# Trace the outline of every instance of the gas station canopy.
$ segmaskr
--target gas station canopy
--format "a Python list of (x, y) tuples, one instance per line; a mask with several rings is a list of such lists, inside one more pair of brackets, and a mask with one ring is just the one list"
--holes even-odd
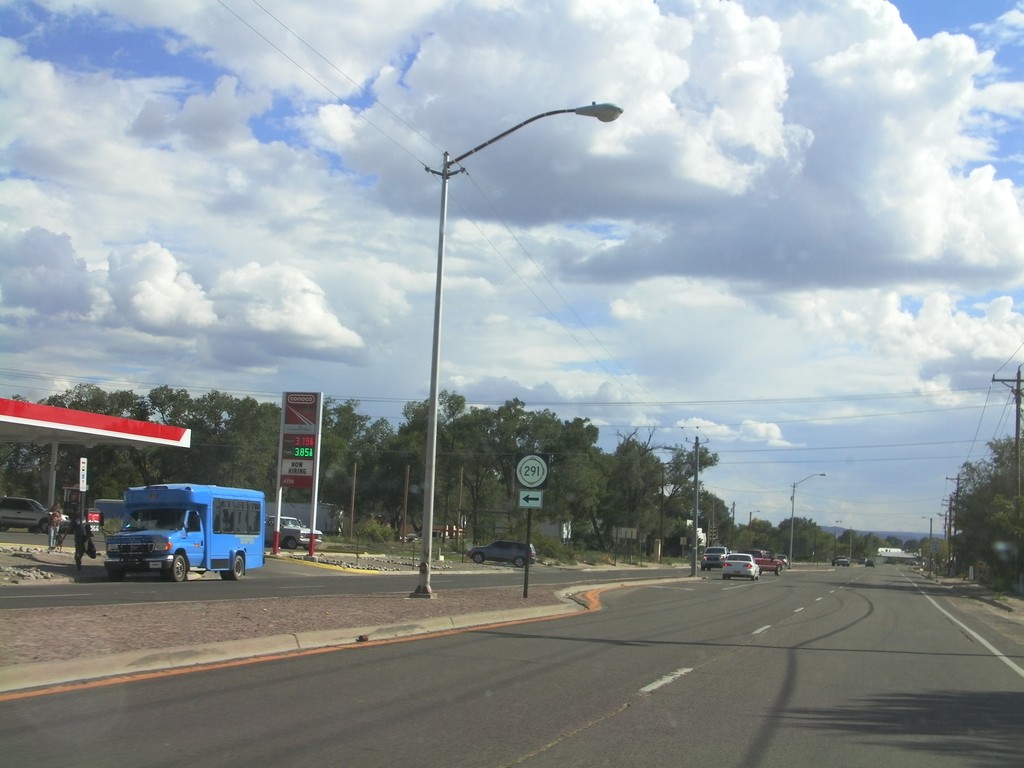
[(190, 429), (52, 406), (0, 398), (0, 442), (29, 442), (41, 445), (52, 444), (143, 446), (144, 445), (190, 448), (191, 436)]

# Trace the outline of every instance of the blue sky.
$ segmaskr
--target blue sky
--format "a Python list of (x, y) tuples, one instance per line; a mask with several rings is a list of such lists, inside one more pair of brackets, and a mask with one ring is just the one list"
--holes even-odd
[(423, 167), (438, 167), (444, 149), (458, 154), (536, 113), (598, 101), (614, 101), (626, 110), (614, 124), (562, 115), (535, 123), (470, 158), (450, 186), (441, 385), (491, 407), (511, 398), (600, 424), (604, 448), (634, 431), (666, 445), (706, 441), (721, 463), (704, 481), (742, 515), (787, 518), (791, 482), (823, 470), (829, 478), (801, 486), (799, 513), (864, 529), (903, 530), (940, 511), (960, 463), (984, 457), (986, 440), (1006, 434), (1007, 392), (991, 382), (1023, 362), (1024, 218), (1021, 214), (1024, 6), (1018, 1), (719, 0), (538, 0), (526, 11), (477, 1), (260, 3), (244, 0), (173, 5), (148, 0), (0, 0), (0, 284), (0, 395), (40, 399), (81, 382), (142, 391), (161, 385), (252, 394), (277, 402), (283, 390), (312, 390), (362, 403), (366, 413), (399, 422), (402, 402), (426, 398), (437, 238), (438, 182)]

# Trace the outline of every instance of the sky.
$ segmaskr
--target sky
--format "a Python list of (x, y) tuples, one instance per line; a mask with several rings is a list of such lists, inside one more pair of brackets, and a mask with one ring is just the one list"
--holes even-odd
[(443, 154), (459, 155), (537, 114), (610, 101), (625, 110), (614, 123), (568, 113), (538, 119), (466, 159), (449, 181), (439, 382), (474, 406), (495, 407), (510, 399), (599, 425), (605, 451), (630, 434), (664, 447), (704, 444), (720, 458), (701, 478), (745, 522), (752, 517), (778, 523), (794, 515), (857, 531), (938, 531), (961, 465), (986, 458), (988, 441), (1013, 435), (1012, 381), (1024, 359), (1024, 0), (341, 0), (327, 4), (310, 0), (0, 0), (0, 396), (39, 400), (82, 383), (143, 394), (160, 385), (279, 402), (283, 391), (320, 391), (398, 426), (404, 403), (428, 399), (441, 193)]

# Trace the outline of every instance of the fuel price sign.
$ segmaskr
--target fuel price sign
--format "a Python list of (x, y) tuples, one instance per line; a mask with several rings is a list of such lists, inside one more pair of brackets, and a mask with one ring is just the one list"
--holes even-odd
[(281, 467), (282, 485), (289, 487), (310, 487), (317, 468), (317, 436), (313, 434), (286, 434), (282, 436)]
[(314, 460), (316, 455), (316, 444), (317, 440), (315, 435), (302, 434), (303, 435), (287, 434), (283, 436), (282, 458)]

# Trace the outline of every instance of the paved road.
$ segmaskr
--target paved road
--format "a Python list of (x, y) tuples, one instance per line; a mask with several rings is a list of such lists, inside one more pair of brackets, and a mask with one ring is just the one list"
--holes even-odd
[[(791, 573), (752, 584), (705, 579), (632, 588), (604, 594), (605, 609), (558, 620), (479, 630), (411, 642), (365, 646), (0, 703), (0, 742), (11, 765), (144, 766), (196, 763), (211, 767), (244, 764), (358, 766), (588, 766), (681, 765), (817, 767), (823, 765), (952, 768), (1014, 765), (1024, 753), (1020, 714), (1024, 709), (1024, 645), (1020, 639), (993, 633), (943, 591), (893, 567)], [(39, 723), (63, 723), (42, 740)]]
[[(301, 596), (364, 595), (415, 589), (420, 577), (409, 564), (393, 566), (399, 570), (377, 574), (348, 572), (329, 566), (320, 567), (289, 556), (267, 559), (265, 567), (249, 571), (241, 581), (223, 581), (214, 574), (207, 574), (200, 584), (179, 584), (164, 582), (152, 574), (130, 574), (124, 582), (109, 582), (100, 560), (86, 561), (82, 572), (75, 571), (71, 554), (66, 552), (60, 555), (40, 556), (61, 566), (63, 574), (78, 580), (74, 585), (55, 590), (50, 583), (0, 585), (0, 609), (143, 604), (155, 602), (189, 602)], [(527, 591), (563, 587), (582, 582), (664, 578), (667, 574), (663, 568), (605, 568), (595, 569), (536, 566), (529, 570), (529, 584), (525, 585), (525, 570), (497, 564), (478, 565), (474, 563), (449, 562), (436, 565), (431, 577), (432, 587), (438, 592), (455, 589), (528, 586)], [(372, 561), (365, 559), (345, 558), (344, 563), (355, 568)], [(672, 572), (689, 574), (689, 568), (675, 567)], [(338, 559), (327, 552), (324, 557)]]

